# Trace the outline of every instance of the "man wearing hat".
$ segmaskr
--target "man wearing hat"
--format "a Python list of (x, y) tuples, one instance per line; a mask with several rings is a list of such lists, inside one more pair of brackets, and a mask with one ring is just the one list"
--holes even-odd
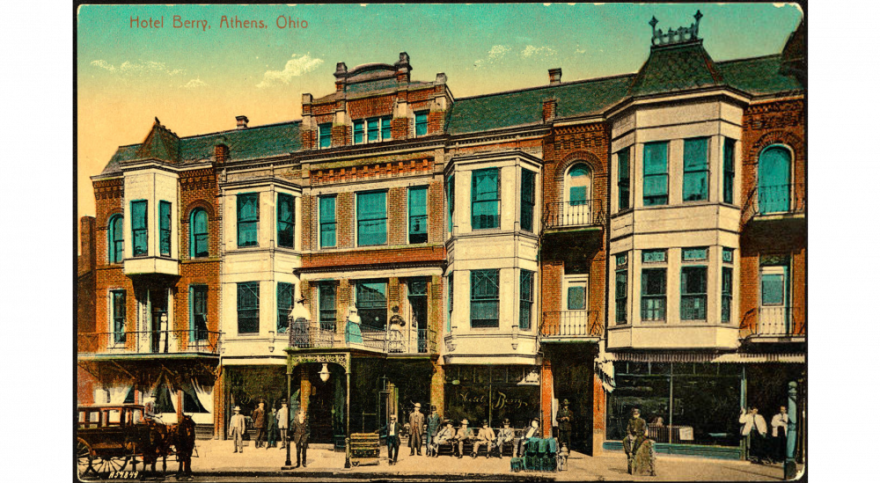
[(454, 438), (454, 440), (458, 442), (456, 456), (462, 459), (464, 443), (474, 439), (474, 434), (472, 429), (468, 428), (469, 421), (466, 418), (461, 421), (461, 426), (458, 430)]
[(571, 436), (573, 413), (569, 408), (569, 400), (565, 399), (563, 402), (563, 409), (557, 412), (556, 419), (559, 425), (559, 440), (561, 444), (565, 444), (568, 449), (571, 450)]
[(242, 438), (246, 430), (245, 418), (240, 412), (240, 406), (235, 406), (233, 410), (234, 414), (231, 419), (228, 431), (229, 435), (234, 441), (234, 453), (243, 452), (243, 443)]
[(455, 430), (450, 419), (446, 419), (443, 423), (443, 428), (440, 429), (432, 440), (430, 448), (431, 452), (434, 457), (438, 457), (438, 449), (439, 445), (444, 444), (451, 440), (455, 437)]
[(534, 438), (540, 437), (540, 433), (539, 422), (538, 418), (533, 418), (531, 422), (530, 427), (525, 431), (516, 448), (519, 451), (516, 451), (514, 456), (521, 455), (525, 454), (525, 447), (529, 439)]
[(282, 444), (280, 449), (285, 449), (288, 443), (289, 412), (288, 405), (287, 401), (283, 401), (281, 409), (277, 413), (277, 422)]
[(310, 435), (310, 429), (305, 409), (300, 409), (293, 422), (290, 430), (292, 434), (292, 441), (295, 445), (296, 455), (296, 466), (293, 468), (298, 468), (301, 462), (303, 467), (307, 467), (306, 459), (309, 435)]
[(514, 431), (511, 427), (509, 419), (505, 418), (502, 423), (503, 425), (502, 429), (498, 432), (497, 437), (495, 441), (495, 445), (498, 450), (499, 456), (500, 457), (504, 444), (512, 443), (515, 437)]
[(632, 408), (632, 417), (629, 419), (626, 430), (626, 436), (623, 441), (623, 446), (629, 462), (633, 459), (639, 448), (646, 438), (646, 424), (645, 420), (640, 418), (640, 410), (637, 408)]
[(266, 420), (265, 416), (264, 403), (260, 402), (257, 409), (254, 410), (251, 415), (256, 432), (255, 441), (255, 448), (261, 447), (265, 443), (266, 433)]
[(415, 403), (414, 409), (409, 418), (410, 432), (410, 439), (409, 444), (411, 451), (410, 455), (412, 456), (417, 449), (417, 455), (421, 456), (421, 446), (424, 422), (424, 416), (420, 410), (421, 406), (420, 403)]
[(488, 421), (484, 419), (482, 422), (482, 427), (479, 431), (473, 446), (472, 458), (476, 458), (478, 454), (480, 446), (487, 445), (487, 452), (486, 457), (489, 458), (495, 438), (495, 433), (489, 426)]
[(397, 421), (397, 416), (392, 414), (389, 418), (388, 425), (373, 432), (378, 432), (386, 431), (386, 441), (388, 449), (388, 457), (389, 465), (395, 465), (397, 462), (399, 452), (400, 440), (400, 434), (403, 429), (402, 425)]
[(441, 421), (435, 405), (431, 405), (431, 413), (428, 417), (426, 423), (426, 456), (432, 456), (432, 441), (440, 426)]

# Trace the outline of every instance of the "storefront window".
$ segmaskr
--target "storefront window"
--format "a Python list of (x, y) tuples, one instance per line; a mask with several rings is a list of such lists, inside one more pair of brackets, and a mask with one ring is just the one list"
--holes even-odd
[(539, 379), (530, 377), (533, 367), (515, 366), (460, 366), (447, 369), (446, 378), (446, 417), (458, 422), (466, 417), (475, 429), (485, 419), (489, 421), (491, 427), (499, 428), (503, 419), (508, 418), (516, 428), (524, 427), (532, 417), (540, 417), (540, 388)]
[(607, 440), (623, 440), (631, 409), (637, 406), (648, 425), (648, 435), (659, 443), (735, 446), (739, 444), (738, 427), (741, 387), (741, 368), (733, 364), (671, 363), (649, 363), (615, 362), (616, 388), (608, 397)]

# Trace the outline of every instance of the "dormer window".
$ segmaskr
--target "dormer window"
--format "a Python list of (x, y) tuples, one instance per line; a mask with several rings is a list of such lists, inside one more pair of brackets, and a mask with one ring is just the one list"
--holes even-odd
[(319, 148), (327, 148), (331, 147), (332, 136), (331, 135), (331, 131), (332, 123), (327, 123), (319, 125)]
[[(353, 140), (354, 144), (360, 144), (387, 141), (391, 140), (391, 116), (379, 117), (365, 119), (361, 119), (353, 121)], [(366, 140), (364, 135), (366, 132)]]
[(426, 111), (415, 113), (415, 136), (423, 136), (427, 134), (428, 128), (428, 112)]

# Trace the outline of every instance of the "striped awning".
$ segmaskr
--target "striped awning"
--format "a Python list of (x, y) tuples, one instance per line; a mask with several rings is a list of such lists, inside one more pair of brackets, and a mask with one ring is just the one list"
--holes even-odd
[(719, 354), (715, 353), (675, 352), (639, 353), (618, 353), (606, 352), (608, 360), (618, 361), (670, 363), (738, 363), (742, 364), (751, 363), (805, 363), (805, 353), (763, 353), (759, 354), (745, 353), (731, 353)]

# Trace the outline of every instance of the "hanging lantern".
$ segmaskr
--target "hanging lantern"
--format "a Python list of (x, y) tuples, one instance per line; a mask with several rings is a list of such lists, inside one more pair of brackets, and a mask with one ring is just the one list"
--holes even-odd
[(327, 363), (323, 363), (323, 367), (319, 373), (320, 378), (322, 382), (326, 382), (329, 380), (330, 374), (329, 370), (328, 369)]

